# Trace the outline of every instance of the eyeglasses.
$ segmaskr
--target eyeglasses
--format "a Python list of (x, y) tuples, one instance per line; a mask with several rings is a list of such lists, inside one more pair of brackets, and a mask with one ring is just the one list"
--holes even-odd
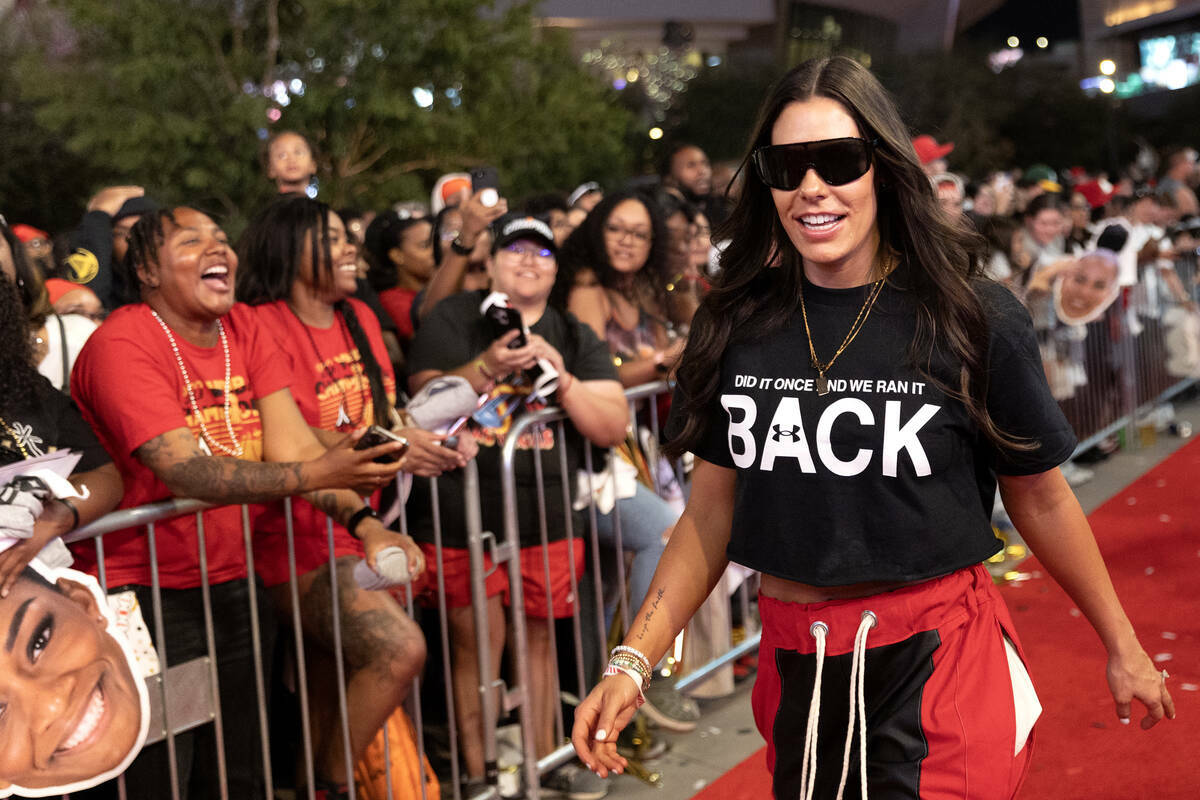
[(840, 186), (858, 179), (870, 169), (876, 142), (854, 137), (758, 147), (754, 152), (752, 159), (760, 179), (770, 188), (788, 191), (798, 188), (811, 167), (827, 185)]
[(503, 249), (517, 257), (521, 258), (527, 255), (532, 255), (536, 259), (543, 261), (553, 259), (554, 254), (550, 249), (543, 247), (534, 247), (517, 242), (507, 245)]
[(642, 230), (637, 230), (625, 228), (612, 223), (606, 223), (604, 226), (604, 233), (611, 236), (619, 241), (631, 236), (634, 241), (642, 244), (649, 243), (652, 238), (651, 232)]

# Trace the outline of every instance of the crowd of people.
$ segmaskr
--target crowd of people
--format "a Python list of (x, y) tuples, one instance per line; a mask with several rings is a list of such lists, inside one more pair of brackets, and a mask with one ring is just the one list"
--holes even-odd
[[(586, 531), (585, 510), (594, 503), (600, 543), (629, 557), (628, 596), (610, 586), (602, 619), (621, 634), (646, 617), (617, 613), (655, 605), (655, 575), (683, 507), (657, 492), (660, 455), (639, 431), (644, 408), (631, 415), (622, 390), (673, 376), (686, 347), (710, 346), (711, 332), (687, 344), (697, 310), (723, 308), (736, 325), (765, 265), (792, 270), (797, 254), (776, 243), (763, 191), (800, 186), (810, 164), (830, 185), (842, 185), (822, 164), (888, 158), (894, 181), (912, 180), (890, 148), (903, 148), (923, 170), (947, 232), (973, 229), (988, 240), (976, 266), (1028, 307), (1050, 390), (1080, 434), (1069, 403), (1097, 365), (1079, 355), (1091, 323), (1117, 313), (1133, 334), (1163, 326), (1191, 330), (1175, 373), (1200, 377), (1200, 327), (1197, 320), (1200, 168), (1191, 147), (1166, 152), (1157, 176), (1137, 167), (1122, 175), (1036, 166), (969, 177), (952, 172), (953, 146), (925, 135), (824, 156), (814, 150), (796, 175), (787, 162), (754, 161), (719, 183), (702, 148), (681, 142), (666, 149), (657, 180), (638, 179), (626, 187), (555, 187), (525, 200), (504, 197), (478, 170), (443, 176), (427, 202), (405, 199), (386, 209), (332, 209), (318, 198), (314, 149), (301, 133), (281, 130), (266, 142), (263, 166), (280, 193), (233, 243), (214, 217), (187, 205), (163, 206), (134, 184), (97, 191), (76, 230), (54, 234), (0, 217), (0, 373), (0, 454), (7, 463), (65, 448), (84, 452), (71, 481), (89, 490), (86, 501), (48, 503), (26, 541), (0, 553), (0, 583), (58, 538), (106, 513), (175, 496), (206, 500), (219, 508), (159, 523), (152, 540), (143, 529), (109, 534), (103, 539), (103, 576), (110, 594), (129, 592), (164, 619), (168, 665), (206, 653), (201, 586), (212, 599), (229, 796), (261, 796), (263, 776), (248, 603), (259, 602), (264, 660), (274, 659), (276, 626), (302, 619), (316, 796), (341, 798), (355, 766), (426, 668), (426, 638), (404, 609), (402, 586), (411, 582), (421, 606), (436, 613), (442, 584), (452, 647), (450, 672), (466, 797), (487, 786), (480, 658), (499, 676), (506, 644), (506, 612), (525, 615), (533, 682), (528, 694), (539, 758), (555, 750), (555, 662), (545, 621), (573, 615), (577, 580), (592, 567), (580, 537), (568, 547), (564, 519)], [(500, 455), (513, 410), (551, 404), (566, 412), (565, 437), (548, 428), (521, 438), (516, 467), (524, 608), (513, 610), (503, 569), (486, 579), (488, 652), (477, 652), (462, 466), (477, 459), (485, 530), (502, 531)], [(149, 746), (127, 771), (126, 796), (162, 797), (173, 773), (193, 798), (217, 796), (213, 733), (200, 727), (176, 737), (174, 768), (164, 744)], [(482, 408), (503, 409), (489, 424), (473, 421), (458, 435), (423, 429), (407, 411), (408, 400), (442, 378), (467, 383)], [(597, 750), (587, 770), (572, 762), (544, 776), (544, 786), (574, 800), (603, 797), (609, 789), (597, 774), (622, 766)], [(660, 682), (638, 699), (649, 718), (676, 731), (694, 728), (699, 711)], [(770, 291), (804, 291), (815, 326), (845, 303), (827, 283), (790, 274)], [(688, 399), (685, 438), (701, 457), (732, 468), (697, 426), (699, 404)], [(345, 748), (338, 719), (334, 630), (340, 630), (350, 742)], [(895, 236), (869, 277), (882, 285), (910, 254)], [(500, 335), (481, 310), (495, 301), (515, 313), (518, 324)], [(71, 546), (77, 567), (98, 574), (102, 554), (87, 540)], [(381, 518), (396, 496), (407, 497), (405, 535)], [(861, 142), (836, 114), (818, 139)], [(254, 576), (249, 582), (240, 504), (249, 504)], [(730, 486), (701, 471), (709, 505), (732, 494)], [(1043, 466), (1070, 453), (1070, 431), (1057, 431)], [(546, 507), (549, 570), (543, 570), (538, 474)], [(387, 589), (364, 589), (354, 572), (363, 559)], [(711, 398), (714, 385), (692, 364), (688, 389)], [(815, 137), (782, 106), (773, 112), (805, 141)], [(370, 425), (393, 437), (366, 449), (355, 447)], [(33, 758), (15, 781), (33, 787), (45, 766)], [(774, 365), (744, 353), (746, 375), (768, 375)], [(808, 581), (868, 579), (848, 567)], [(763, 569), (771, 555), (745, 550), (746, 563)], [(887, 316), (900, 301), (887, 294), (876, 313)], [(109, 783), (79, 796), (117, 796)], [(1019, 513), (1028, 512), (1025, 494), (1011, 489)], [(822, 355), (847, 348), (825, 336)], [(744, 236), (754, 226), (764, 239), (747, 246)], [(1005, 434), (985, 425), (988, 438), (1004, 445)], [(907, 183), (884, 190), (921, 194)], [(925, 577), (916, 564), (902, 578)], [(279, 730), (295, 747), (299, 732)]]

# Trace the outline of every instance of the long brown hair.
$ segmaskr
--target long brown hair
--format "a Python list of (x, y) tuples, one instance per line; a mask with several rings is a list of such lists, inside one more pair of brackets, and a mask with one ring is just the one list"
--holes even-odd
[[(877, 222), (881, 245), (896, 252), (905, 267), (888, 280), (899, 282), (915, 298), (918, 310), (916, 332), (908, 351), (909, 362), (932, 382), (963, 403), (972, 420), (988, 440), (1006, 449), (1029, 449), (1031, 444), (1005, 434), (995, 425), (986, 409), (988, 322), (972, 283), (981, 280), (980, 265), (987, 244), (976, 232), (946, 217), (911, 145), (908, 130), (888, 92), (869, 71), (851, 58), (837, 57), (807, 61), (789, 72), (775, 85), (763, 104), (743, 166), (744, 187), (730, 216), (712, 238), (731, 240), (720, 259), (721, 274), (697, 313), (677, 375), (682, 397), (682, 426), (665, 451), (677, 455), (696, 446), (707, 430), (712, 404), (719, 389), (721, 357), (731, 343), (756, 339), (782, 327), (796, 310), (803, 276), (803, 260), (783, 229), (769, 189), (749, 165), (749, 154), (757, 147), (771, 144), (772, 127), (789, 104), (821, 96), (838, 102), (855, 121), (863, 138), (877, 141), (874, 151)], [(934, 377), (931, 365), (939, 348), (959, 367), (956, 387)]]

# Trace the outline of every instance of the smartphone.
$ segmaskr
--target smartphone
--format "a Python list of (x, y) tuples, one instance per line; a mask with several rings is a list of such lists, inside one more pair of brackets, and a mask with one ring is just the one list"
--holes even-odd
[(489, 166), (483, 166), (472, 168), (469, 172), (472, 185), (472, 192), (477, 193), (486, 188), (498, 190), (499, 186), (498, 173), (495, 167)]
[(446, 433), (446, 437), (441, 444), (445, 447), (456, 450), (458, 442), (458, 433), (465, 425), (470, 420), (470, 415), (461, 417), (449, 427)]
[(374, 459), (375, 463), (393, 463), (400, 460), (404, 455), (408, 446), (406, 440), (390, 431), (377, 425), (372, 425), (355, 445), (354, 450), (364, 450), (391, 442), (400, 442), (405, 444), (405, 448), (399, 451), (383, 455)]
[(509, 306), (498, 303), (494, 303), (484, 310), (484, 315), (489, 324), (492, 340), (500, 338), (511, 330), (517, 330), (521, 332), (508, 345), (508, 349), (515, 349), (525, 346), (527, 342), (524, 332), (524, 328), (520, 314), (517, 310)]

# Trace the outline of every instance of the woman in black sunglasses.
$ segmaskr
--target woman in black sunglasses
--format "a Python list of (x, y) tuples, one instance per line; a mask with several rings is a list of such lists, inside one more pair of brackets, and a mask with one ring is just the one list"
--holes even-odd
[(1073, 450), (1076, 438), (1048, 391), (1028, 313), (1007, 290), (980, 277), (982, 239), (942, 212), (890, 96), (867, 70), (846, 57), (809, 61), (784, 76), (762, 106), (742, 195), (718, 238), (730, 238), (718, 282), (696, 315), (682, 361), (670, 424), (671, 450), (696, 454), (691, 496), (623, 647), (615, 650), (604, 680), (578, 708), (572, 740), (584, 761), (603, 775), (626, 766), (616, 751), (617, 732), (630, 720), (656, 661), (732, 560), (763, 572), (759, 605), (764, 627), (753, 704), (778, 798), (839, 796), (849, 780), (849, 796), (1011, 799), (1029, 763), (1029, 732), (1039, 712), (1009, 614), (981, 562), (1002, 548), (989, 523), (996, 485), (1019, 531), (1094, 626), (1108, 652), (1108, 678), (1120, 720), (1129, 722), (1133, 697), (1147, 706), (1144, 729), (1175, 711), (1164, 681), (1142, 649), (1117, 599), (1084, 515), (1057, 467)]

